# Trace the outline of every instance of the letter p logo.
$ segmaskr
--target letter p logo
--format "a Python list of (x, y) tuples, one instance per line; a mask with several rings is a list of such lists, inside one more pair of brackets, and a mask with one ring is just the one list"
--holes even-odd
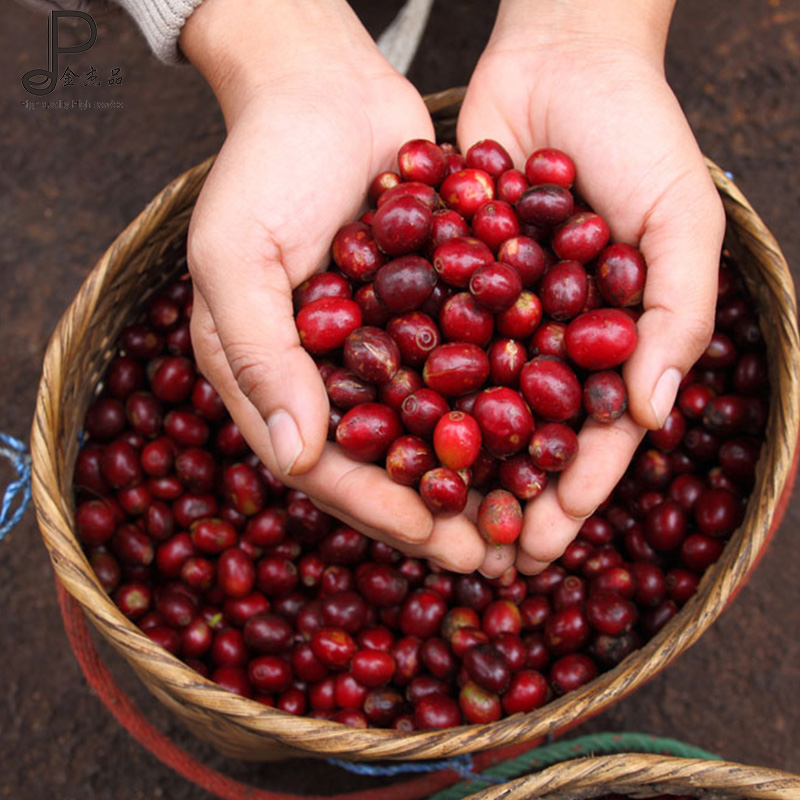
[[(97, 26), (92, 17), (87, 13), (79, 11), (52, 11), (49, 16), (48, 25), (48, 70), (38, 69), (29, 71), (22, 76), (22, 86), (31, 94), (41, 96), (49, 94), (55, 88), (58, 71), (58, 59), (60, 54), (70, 54), (83, 52), (91, 48), (97, 39)], [(83, 19), (89, 26), (89, 38), (82, 44), (69, 47), (59, 47), (59, 20), (63, 17), (72, 17)]]

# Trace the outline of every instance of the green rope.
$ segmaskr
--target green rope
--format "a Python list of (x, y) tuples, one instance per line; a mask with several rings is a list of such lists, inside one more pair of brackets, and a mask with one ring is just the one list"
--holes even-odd
[[(483, 771), (482, 776), (498, 781), (506, 781), (529, 772), (535, 772), (561, 762), (581, 757), (621, 753), (647, 753), (710, 760), (722, 760), (718, 756), (694, 746), (672, 739), (637, 733), (598, 733), (545, 745), (527, 752), (515, 758), (500, 763)], [(463, 781), (430, 796), (427, 800), (460, 800), (475, 791), (475, 784), (471, 781)]]

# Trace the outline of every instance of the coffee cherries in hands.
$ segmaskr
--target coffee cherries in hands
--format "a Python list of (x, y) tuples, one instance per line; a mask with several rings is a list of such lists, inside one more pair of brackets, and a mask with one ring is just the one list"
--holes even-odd
[(637, 346), (636, 324), (646, 273), (644, 259), (634, 246), (609, 243), (609, 226), (573, 192), (577, 169), (567, 154), (551, 148), (533, 152), (520, 172), (499, 142), (479, 141), (461, 158), (451, 146), (414, 139), (399, 149), (397, 171), (377, 175), (368, 192), (372, 207), (361, 218), (342, 227), (333, 240), (331, 270), (313, 277), (294, 292), (300, 341), (318, 361), (331, 400), (332, 438), (355, 460), (384, 463), (391, 479), (415, 488), (435, 515), (456, 515), (465, 508), (469, 487), (484, 495), (477, 526), (489, 543), (512, 543), (522, 529), (522, 503), (536, 500), (550, 475), (566, 468), (578, 452), (577, 430), (586, 416), (607, 424), (619, 418), (627, 409), (627, 393), (619, 369)]

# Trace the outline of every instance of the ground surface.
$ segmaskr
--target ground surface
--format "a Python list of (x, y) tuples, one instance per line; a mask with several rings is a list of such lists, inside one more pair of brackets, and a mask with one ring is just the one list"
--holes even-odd
[[(223, 124), (212, 95), (191, 69), (169, 69), (152, 60), (139, 34), (122, 15), (101, 22), (92, 56), (72, 56), (76, 69), (96, 65), (101, 81), (119, 66), (124, 86), (98, 90), (106, 100), (124, 100), (124, 110), (26, 110), (19, 76), (45, 62), (45, 21), (31, 12), (7, 1), (0, 12), (0, 230), (0, 430), (27, 438), (42, 357), (48, 337), (85, 276), (111, 240), (167, 181), (213, 152), (223, 142)], [(22, 800), (128, 800), (163, 797), (179, 800), (210, 797), (160, 764), (121, 729), (89, 690), (67, 645), (58, 611), (50, 564), (30, 513), (0, 548), (0, 796)], [(781, 528), (753, 578), (721, 621), (668, 671), (582, 729), (643, 731), (683, 739), (737, 761), (800, 771), (800, 546), (800, 495), (796, 492)], [(668, 50), (668, 73), (705, 152), (730, 171), (781, 243), (797, 277), (800, 266), (800, 190), (800, 13), (795, 2), (732, 0), (727, 2), (679, 3)], [(469, 0), (440, 0), (410, 76), (424, 92), (465, 83), (488, 33), (495, 4)], [(139, 685), (123, 664), (104, 650), (111, 664), (152, 720), (209, 763), (260, 786), (305, 793), (363, 788), (371, 783), (326, 766), (303, 763), (253, 767), (223, 760), (185, 733)], [(399, 2), (358, 5), (376, 34)], [(66, 100), (86, 97), (82, 87), (60, 87), (51, 97)], [(11, 475), (0, 465), (0, 482)]]

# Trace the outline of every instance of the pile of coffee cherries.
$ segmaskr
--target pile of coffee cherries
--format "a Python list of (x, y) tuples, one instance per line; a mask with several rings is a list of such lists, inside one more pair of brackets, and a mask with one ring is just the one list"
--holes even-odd
[[(715, 334), (709, 347), (686, 377), (663, 430), (648, 433), (625, 476), (556, 562), (537, 575), (525, 577), (512, 568), (499, 578), (453, 574), (366, 537), (317, 509), (305, 494), (282, 485), (249, 449), (214, 389), (196, 369), (189, 334), (193, 287), (185, 275), (149, 298), (142, 318), (122, 331), (117, 352), (85, 417), (85, 441), (75, 465), (75, 529), (98, 579), (121, 611), (151, 639), (223, 688), (292, 714), (407, 732), (487, 722), (534, 709), (593, 680), (657, 633), (694, 594), (704, 570), (716, 561), (741, 519), (764, 437), (769, 386), (765, 349), (753, 308), (729, 255), (722, 255)], [(549, 395), (565, 405), (562, 414), (542, 413), (537, 395), (519, 375), (534, 362), (569, 368), (561, 334), (588, 312), (582, 294), (572, 322), (542, 322), (526, 337), (510, 324), (498, 330), (503, 312), (491, 312), (492, 324), (513, 357), (505, 360), (490, 341), (432, 343), (448, 329), (447, 299), (439, 307), (409, 311), (379, 325), (384, 293), (381, 271), (396, 262), (369, 246), (378, 263), (374, 280), (356, 284), (339, 272), (325, 272), (297, 291), (300, 331), (314, 330), (307, 317), (332, 303), (357, 324), (343, 336), (345, 367), (320, 362), (342, 418), (331, 426), (347, 447), (347, 416), (380, 399), (379, 413), (392, 420), (399, 413), (405, 427), (448, 466), (425, 468), (453, 470), (459, 483), (493, 487), (495, 480), (525, 500), (524, 475), (538, 476), (531, 452), (502, 452), (509, 437), (482, 415), (477, 398), (521, 391), (538, 417), (574, 424), (576, 409), (556, 391)], [(487, 240), (467, 237), (464, 212), (433, 211), (428, 247), (441, 258), (443, 246), (459, 254), (444, 270), (469, 261), (464, 252), (477, 252), (494, 273), (505, 261), (481, 256)], [(606, 295), (600, 269), (552, 259), (532, 235), (534, 223), (517, 221), (522, 250), (543, 255), (539, 278), (521, 278), (549, 305), (548, 274), (564, 266)], [(456, 408), (479, 425), (482, 452), (469, 468), (457, 460), (462, 448), (437, 421), (480, 389), (471, 410)], [(405, 361), (388, 380), (363, 378), (352, 366), (368, 362), (359, 342), (387, 342), (388, 333)], [(468, 344), (487, 355), (493, 390), (473, 381), (470, 355), (456, 371), (429, 367), (437, 351), (473, 353)], [(379, 212), (347, 228), (335, 239), (334, 252), (340, 262), (347, 240), (382, 241)], [(505, 169), (490, 184), (510, 208), (510, 186), (517, 186), (516, 213), (531, 195), (524, 175)], [(473, 291), (451, 293), (441, 277), (429, 277), (434, 291), (482, 315)], [(533, 324), (522, 306), (538, 307), (531, 289), (521, 289), (513, 306), (518, 324)], [(505, 208), (500, 199), (478, 204), (471, 218), (473, 235), (490, 227), (478, 209)], [(475, 186), (478, 166), (453, 171), (456, 185)], [(414, 395), (421, 407), (428, 391), (436, 413), (406, 408)], [(322, 281), (343, 293), (313, 298)], [(480, 463), (493, 464), (497, 478), (477, 477)], [(438, 195), (452, 205), (451, 184), (444, 177)], [(567, 200), (554, 180), (542, 194)], [(441, 225), (459, 234), (436, 245)], [(411, 316), (412, 337), (396, 332)], [(473, 387), (466, 396), (448, 388), (463, 384)], [(578, 228), (597, 218), (583, 210)], [(564, 227), (546, 235), (555, 247)], [(626, 307), (605, 310), (630, 320)], [(364, 398), (347, 409), (343, 396)], [(477, 432), (463, 449), (474, 454)], [(522, 425), (524, 451), (532, 434)], [(413, 186), (385, 176), (378, 181)], [(444, 150), (445, 163), (461, 162)], [(403, 440), (391, 435), (380, 447)], [(638, 263), (629, 250), (623, 263)]]
[(437, 515), (454, 515), (464, 510), (469, 487), (484, 494), (477, 525), (487, 541), (500, 544), (514, 542), (523, 527), (521, 502), (532, 501), (544, 489), (549, 475), (567, 468), (579, 450), (576, 431), (586, 416), (609, 423), (625, 413), (628, 395), (618, 368), (634, 351), (646, 269), (640, 252), (627, 244), (609, 244), (608, 224), (572, 193), (576, 166), (566, 154), (554, 149), (537, 150), (527, 160), (524, 173), (515, 169), (505, 148), (490, 139), (476, 143), (463, 157), (452, 148), (414, 139), (399, 149), (398, 172), (383, 172), (373, 181), (368, 195), (376, 206), (337, 232), (331, 252), (335, 268), (314, 276), (295, 290), (296, 323), (303, 345), (318, 361), (331, 403), (331, 435), (352, 459), (383, 462), (392, 481), (417, 488), (426, 505)]

